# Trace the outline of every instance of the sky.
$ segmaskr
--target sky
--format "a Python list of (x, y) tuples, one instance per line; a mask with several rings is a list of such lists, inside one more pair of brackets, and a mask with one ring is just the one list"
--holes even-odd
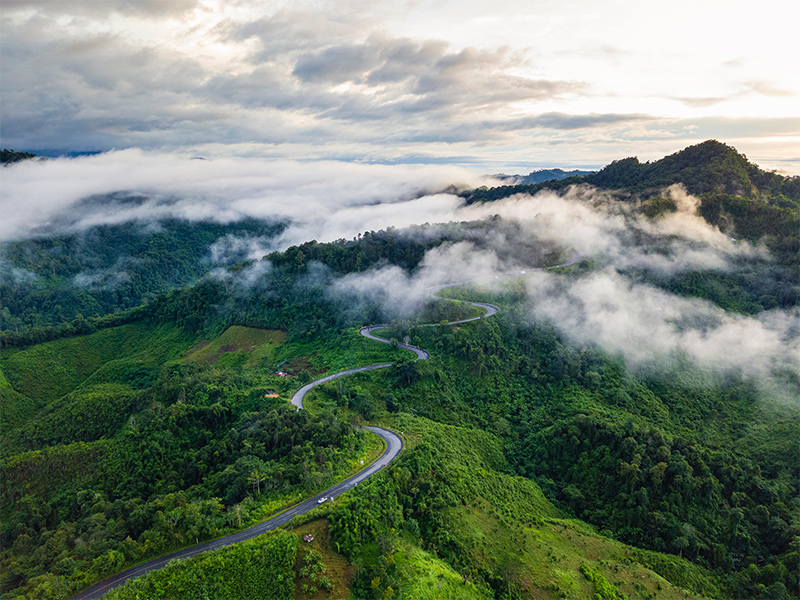
[(651, 161), (712, 137), (732, 145), (762, 167), (800, 175), (800, 68), (795, 38), (800, 4), (786, 0), (743, 1), (677, 0), (668, 3), (624, 0), (578, 0), (559, 2), (528, 0), (269, 2), (198, 0), (4, 0), (0, 18), (0, 143), (2, 147), (50, 154), (135, 149), (188, 156), (454, 165), (485, 173), (526, 173), (539, 167), (596, 168), (628, 155)]

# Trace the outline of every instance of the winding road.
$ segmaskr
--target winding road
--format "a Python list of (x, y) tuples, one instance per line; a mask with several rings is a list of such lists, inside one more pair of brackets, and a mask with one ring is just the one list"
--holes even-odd
[[(321, 498), (331, 499), (355, 486), (383, 468), (396, 458), (403, 449), (402, 439), (393, 431), (373, 426), (363, 426), (386, 441), (386, 448), (382, 455), (365, 469), (319, 494), (309, 498), (279, 514), (250, 528), (210, 541), (198, 544), (145, 562), (121, 572), (82, 591), (70, 600), (96, 600), (112, 589), (122, 585), (127, 581), (165, 567), (171, 560), (191, 557), (207, 551), (214, 550), (250, 539), (288, 523), (295, 515), (303, 515), (319, 505)], [(315, 387), (336, 379), (361, 372), (391, 367), (393, 363), (382, 363), (347, 370), (320, 378), (307, 384), (294, 393), (289, 401), (301, 410), (305, 396)], [(485, 313), (479, 316), (445, 323), (451, 325), (475, 321), (494, 315), (499, 311), (498, 307), (489, 303), (471, 302), (472, 306), (483, 309)], [(392, 344), (392, 341), (373, 335), (376, 330), (391, 328), (392, 324), (380, 324), (362, 327), (358, 332), (363, 336), (382, 343)], [(425, 349), (399, 342), (398, 347), (413, 352), (418, 357), (414, 360), (427, 360), (431, 356)], [(470, 282), (461, 282), (432, 287), (427, 291), (431, 295), (443, 289), (463, 285)], [(550, 270), (575, 264), (579, 261), (579, 256), (566, 263), (536, 270)], [(514, 272), (503, 277), (517, 277), (526, 271)], [(434, 326), (439, 324), (428, 324), (422, 326)]]
[[(70, 600), (92, 600), (100, 598), (110, 590), (124, 584), (129, 580), (163, 568), (172, 560), (191, 557), (207, 551), (214, 550), (250, 539), (288, 523), (295, 515), (303, 515), (319, 505), (319, 500), (323, 498), (331, 499), (355, 486), (383, 468), (398, 456), (403, 448), (402, 439), (395, 433), (389, 430), (373, 426), (362, 427), (381, 437), (386, 443), (386, 448), (382, 455), (365, 469), (319, 494), (314, 496), (263, 522), (241, 531), (217, 539), (192, 546), (148, 561), (119, 573), (84, 590)], [(333, 380), (356, 373), (390, 367), (394, 363), (382, 363), (347, 370), (320, 378), (302, 387), (291, 397), (290, 402), (301, 410), (305, 396), (313, 388)], [(390, 340), (373, 335), (374, 331), (391, 327), (390, 323), (363, 327), (358, 331), (363, 336), (379, 342), (390, 344)], [(493, 305), (482, 303), (470, 303), (487, 311), (484, 315), (449, 323), (454, 324), (477, 320), (497, 313), (499, 309)], [(418, 357), (414, 360), (427, 360), (431, 355), (421, 348), (401, 343), (398, 347), (411, 351)]]

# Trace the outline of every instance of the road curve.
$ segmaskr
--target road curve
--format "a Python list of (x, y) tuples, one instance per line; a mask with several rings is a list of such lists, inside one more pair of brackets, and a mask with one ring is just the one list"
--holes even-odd
[[(206, 542), (153, 559), (126, 570), (86, 589), (71, 600), (93, 600), (101, 597), (110, 590), (123, 584), (129, 580), (163, 568), (170, 560), (188, 558), (207, 551), (214, 550), (250, 539), (288, 523), (295, 515), (303, 515), (318, 506), (320, 498), (327, 498), (332, 501), (340, 494), (354, 487), (390, 463), (401, 451), (403, 447), (402, 439), (396, 433), (378, 427), (366, 426), (364, 428), (382, 437), (386, 442), (387, 446), (383, 454), (365, 469), (319, 494), (309, 498), (285, 511), (263, 522), (241, 531), (210, 541)], [(380, 368), (389, 365), (377, 365), (372, 368)]]
[[(145, 562), (117, 574), (82, 591), (70, 600), (96, 600), (112, 589), (121, 586), (127, 581), (165, 567), (171, 560), (186, 558), (248, 540), (288, 523), (295, 515), (303, 515), (318, 506), (321, 498), (332, 499), (355, 486), (383, 468), (398, 456), (403, 447), (402, 439), (392, 431), (374, 426), (363, 426), (368, 430), (383, 438), (387, 445), (383, 454), (367, 468), (323, 492), (310, 498), (263, 522), (241, 531), (171, 553)], [(315, 387), (336, 379), (356, 373), (390, 367), (394, 363), (382, 363), (347, 370), (320, 378), (305, 385), (292, 396), (290, 402), (298, 408), (303, 408), (303, 401), (307, 393)], [(489, 303), (473, 302), (469, 304), (483, 309), (485, 313), (475, 317), (448, 322), (447, 326), (474, 321), (494, 315), (499, 311), (498, 307)], [(373, 335), (376, 330), (390, 328), (392, 324), (380, 324), (362, 327), (359, 332), (363, 337), (391, 345), (392, 341)], [(411, 351), (418, 357), (414, 360), (426, 360), (431, 357), (427, 351), (415, 346), (399, 343), (398, 347)], [(442, 289), (464, 285), (469, 281), (438, 286), (429, 290), (431, 294)], [(577, 256), (569, 262), (537, 270), (549, 270), (575, 264), (581, 259)], [(520, 276), (515, 272), (509, 276)]]
[[(382, 455), (365, 469), (321, 493), (309, 498), (285, 511), (263, 522), (241, 531), (217, 539), (192, 546), (145, 562), (119, 573), (84, 590), (70, 600), (96, 600), (112, 589), (122, 585), (127, 581), (165, 567), (171, 560), (187, 558), (209, 551), (214, 550), (250, 539), (288, 523), (294, 516), (304, 514), (319, 505), (318, 501), (324, 497), (331, 500), (340, 494), (352, 488), (383, 468), (398, 456), (403, 447), (402, 439), (395, 433), (389, 430), (373, 426), (363, 427), (381, 437), (386, 443), (386, 448)], [(303, 401), (307, 393), (315, 387), (344, 376), (360, 372), (391, 367), (393, 363), (382, 363), (347, 370), (320, 378), (305, 385), (292, 396), (290, 402), (299, 408), (303, 408)], [(384, 343), (391, 343), (391, 341), (372, 335), (375, 330), (390, 327), (387, 323), (360, 328), (360, 333), (366, 337)], [(428, 352), (420, 348), (405, 344), (397, 345), (416, 354), (418, 360), (427, 360), (430, 356)], [(486, 314), (466, 320), (453, 322), (452, 324), (475, 320), (498, 312), (497, 306), (479, 303), (472, 303), (486, 309)]]

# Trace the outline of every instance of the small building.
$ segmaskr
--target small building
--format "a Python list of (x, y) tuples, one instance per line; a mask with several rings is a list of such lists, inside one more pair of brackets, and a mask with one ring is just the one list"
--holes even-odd
[(314, 536), (312, 534), (308, 534), (304, 536), (303, 539), (305, 542), (310, 543), (314, 540)]

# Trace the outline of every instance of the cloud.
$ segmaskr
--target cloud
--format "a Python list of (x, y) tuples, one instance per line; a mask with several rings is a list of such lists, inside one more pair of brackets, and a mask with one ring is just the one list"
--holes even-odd
[(209, 248), (209, 258), (212, 264), (219, 265), (228, 265), (241, 263), (248, 260), (259, 260), (269, 252), (271, 247), (271, 242), (262, 236), (257, 236), (245, 237), (228, 234), (214, 242)]
[(716, 371), (740, 373), (748, 377), (767, 378), (781, 371), (796, 371), (800, 354), (800, 314), (796, 311), (767, 311), (754, 317), (729, 313), (705, 301), (679, 297), (650, 286), (634, 283), (611, 268), (574, 280), (567, 279), (543, 272), (534, 273), (525, 281), (535, 317), (547, 320), (572, 341), (582, 345), (598, 345), (610, 353), (622, 355), (633, 368), (659, 366), (671, 360), (676, 367), (681, 356), (685, 356), (700, 367)]
[(518, 227), (495, 231), (494, 248), (525, 248), (525, 256), (538, 261), (534, 247), (560, 247), (566, 253), (600, 257), (621, 269), (640, 268), (665, 274), (688, 269), (728, 269), (733, 258), (758, 254), (758, 249), (730, 239), (696, 215), (697, 201), (677, 186), (665, 192), (678, 204), (679, 210), (652, 222), (609, 194), (586, 186), (574, 186), (561, 193), (545, 191), (533, 196), (523, 194), (491, 203), (466, 205), (464, 199), (448, 190), (451, 186), (477, 187), (492, 181), (472, 172), (451, 167), (359, 164), (328, 161), (307, 162), (236, 159), (199, 160), (128, 150), (81, 158), (21, 162), (4, 168), (4, 183), (0, 196), (3, 205), (16, 207), (0, 223), (0, 240), (22, 239), (28, 236), (81, 231), (99, 225), (129, 222), (154, 223), (169, 218), (227, 223), (249, 218), (286, 223), (286, 228), (275, 240), (222, 238), (212, 249), (210, 259), (220, 264), (235, 255), (238, 260), (250, 259), (313, 239), (325, 241), (351, 238), (362, 232), (424, 224), (483, 220), (497, 214)]
[[(602, 270), (573, 280), (543, 272), (531, 274), (528, 283), (532, 315), (547, 319), (578, 344), (596, 344), (624, 356), (635, 367), (683, 355), (707, 368), (761, 377), (781, 368), (792, 369), (791, 355), (797, 348), (797, 314), (773, 310), (754, 317), (734, 316), (703, 301), (680, 298), (633, 280), (641, 269), (661, 276), (696, 270), (732, 271), (742, 259), (754, 259), (769, 267), (767, 251), (728, 237), (697, 215), (698, 200), (676, 185), (664, 191), (678, 209), (651, 221), (638, 214), (635, 199), (619, 200), (611, 193), (583, 185), (531, 195), (521, 194), (490, 203), (468, 204), (448, 186), (459, 183), (471, 187), (492, 182), (471, 172), (450, 167), (228, 159), (200, 160), (128, 150), (89, 157), (16, 163), (3, 169), (2, 204), (15, 207), (0, 224), (0, 239), (18, 239), (39, 233), (84, 231), (96, 225), (134, 221), (151, 226), (166, 218), (231, 222), (249, 218), (284, 222), (286, 227), (276, 239), (225, 236), (210, 247), (209, 262), (222, 266), (261, 256), (312, 239), (323, 241), (351, 238), (364, 231), (419, 225), (395, 234), (426, 240), (446, 236), (449, 241), (430, 250), (412, 274), (393, 265), (336, 279), (320, 271), (333, 297), (381, 304), (392, 316), (409, 317), (419, 310), (433, 287), (476, 280), (490, 282), (578, 257), (592, 259)], [(271, 267), (267, 261), (257, 261), (235, 273), (221, 267), (213, 272), (233, 289), (269, 291), (263, 282)], [(120, 267), (82, 273), (73, 283), (92, 287), (117, 285)], [(5, 270), (3, 277), (18, 282), (31, 280), (25, 273)]]
[(491, 250), (478, 248), (470, 242), (444, 243), (428, 251), (413, 275), (396, 266), (389, 266), (366, 272), (349, 274), (334, 280), (327, 293), (334, 298), (347, 298), (351, 307), (363, 301), (381, 305), (391, 317), (405, 319), (419, 312), (425, 302), (429, 301), (433, 290), (446, 284), (485, 280), (494, 282), (494, 275), (504, 270), (497, 255)]
[(705, 108), (731, 100), (755, 94), (774, 98), (791, 97), (798, 94), (793, 91), (781, 88), (769, 82), (763, 81), (753, 81), (745, 83), (742, 89), (724, 96), (706, 97), (672, 97), (690, 107)]
[(526, 290), (528, 314), (536, 321), (548, 323), (570, 342), (582, 347), (598, 347), (613, 356), (622, 356), (632, 371), (683, 377), (688, 363), (710, 374), (742, 376), (756, 381), (774, 398), (797, 398), (786, 388), (786, 376), (800, 369), (800, 313), (797, 309), (764, 311), (754, 317), (728, 312), (707, 301), (681, 297), (635, 280), (611, 266), (585, 274), (560, 275), (543, 269), (547, 262), (539, 262), (540, 268), (526, 268), (523, 255), (507, 251), (532, 234), (524, 228), (510, 228), (507, 221), (487, 221), (487, 227), (476, 231), (481, 239), (445, 243), (428, 251), (419, 266), (411, 273), (393, 265), (328, 280), (327, 294), (360, 315), (367, 305), (380, 305), (391, 320), (411, 319), (430, 300), (432, 291), (449, 284), (476, 283), (496, 289), (510, 278), (521, 278)]
[(35, 273), (27, 270), (15, 267), (10, 261), (4, 258), (0, 257), (0, 285), (21, 286), (33, 284), (39, 280), (39, 276)]
[(777, 97), (788, 97), (797, 96), (796, 92), (778, 87), (772, 83), (764, 81), (753, 81), (746, 84), (752, 92), (766, 96)]
[[(417, 144), (427, 137), (432, 143), (480, 141), (494, 129), (468, 127), (478, 117), (504, 120), (517, 102), (541, 102), (587, 92), (583, 82), (524, 77), (515, 72), (525, 56), (506, 48), (480, 49), (471, 47), (452, 49), (444, 40), (397, 37), (381, 29), (380, 24), (366, 17), (283, 11), (238, 22), (212, 13), (213, 27), (195, 17), (204, 11), (189, 1), (159, 12), (159, 7), (176, 3), (58, 3), (63, 14), (75, 14), (68, 28), (58, 14), (38, 10), (50, 3), (23, 2), (3, 20), (2, 57), (1, 136), (5, 146), (54, 153), (134, 147), (174, 149), (210, 145), (259, 144), (261, 152), (269, 152), (268, 145), (281, 146), (284, 154), (327, 155), (344, 150), (361, 156), (389, 145)], [(175, 41), (144, 35), (150, 18), (172, 23)], [(199, 50), (210, 43), (224, 50), (226, 62), (211, 58)], [(127, 32), (110, 15), (122, 14), (133, 23)], [(174, 16), (189, 19), (183, 26), (176, 26)], [(399, 146), (388, 151), (396, 158)]]
[(267, 277), (272, 270), (272, 264), (266, 260), (257, 260), (250, 263), (243, 268), (234, 270), (220, 267), (215, 269), (210, 272), (210, 276), (227, 283), (228, 288), (241, 295), (249, 295), (255, 292), (259, 293), (261, 298), (266, 299), (272, 294)]
[[(256, 159), (219, 159), (202, 161), (162, 154), (149, 154), (133, 149), (89, 157), (21, 162), (4, 168), (0, 200), (4, 206), (14, 207), (0, 223), (0, 240), (19, 239), (40, 233), (80, 231), (96, 225), (129, 222), (152, 222), (167, 218), (228, 223), (249, 217), (272, 221), (291, 219), (292, 226), (281, 239), (283, 244), (300, 243), (314, 237), (327, 241), (342, 236), (354, 236), (366, 226), (386, 228), (418, 198), (434, 193), (455, 183), (472, 187), (483, 184), (487, 179), (463, 169), (439, 166), (375, 165), (328, 161), (308, 162)], [(431, 207), (418, 201), (416, 217), (407, 212), (404, 222), (411, 223), (427, 215), (451, 214), (460, 200), (452, 196), (447, 199), (431, 199)]]
[(99, 269), (79, 273), (73, 277), (72, 282), (75, 286), (97, 290), (111, 290), (128, 281), (129, 277), (124, 268), (130, 261), (121, 260), (116, 263), (113, 267), (105, 269)]
[(199, 6), (199, 0), (171, 0), (167, 2), (160, 0), (140, 0), (133, 2), (126, 0), (104, 0), (100, 2), (77, 0), (60, 0), (56, 2), (49, 0), (5, 0), (3, 4), (4, 12), (11, 13), (19, 11), (36, 11), (50, 15), (54, 14), (76, 16), (105, 17), (115, 13), (124, 15), (148, 18), (155, 18), (178, 15), (188, 12)]
[[(391, 319), (407, 319), (414, 316), (430, 298), (432, 291), (444, 285), (474, 282), (493, 288), (512, 278), (522, 278), (527, 294), (527, 308), (532, 319), (549, 323), (570, 342), (582, 347), (599, 347), (613, 356), (622, 356), (633, 371), (681, 375), (687, 362), (709, 373), (738, 375), (759, 381), (773, 397), (794, 397), (784, 388), (786, 373), (796, 373), (800, 365), (800, 313), (797, 309), (765, 311), (755, 316), (746, 316), (728, 312), (707, 301), (680, 297), (666, 291), (635, 281), (612, 266), (586, 274), (564, 276), (542, 269), (520, 268), (520, 256), (504, 252), (503, 245), (514, 240), (505, 222), (495, 221), (485, 230), (479, 243), (465, 241), (445, 243), (427, 252), (419, 267), (411, 274), (396, 266), (387, 266), (371, 271), (350, 274), (329, 282), (328, 294), (358, 312), (364, 303), (380, 305)], [(520, 229), (518, 235), (527, 233)]]
[[(584, 2), (577, 20), (562, 7), (472, 3), (454, 8), (438, 3), (372, 3), (357, 1), (327, 3), (159, 1), (12, 0), (3, 4), (0, 73), (2, 81), (0, 136), (4, 147), (56, 155), (138, 147), (160, 151), (399, 162), (418, 159), (482, 164), (487, 172), (506, 170), (512, 163), (543, 167), (600, 166), (630, 152), (625, 146), (632, 140), (655, 157), (678, 150), (677, 139), (691, 144), (703, 138), (685, 136), (685, 117), (708, 117), (709, 108), (732, 92), (748, 97), (724, 105), (725, 114), (751, 120), (773, 115), (797, 115), (791, 103), (794, 85), (781, 65), (790, 36), (773, 35), (764, 40), (779, 60), (763, 66), (756, 57), (739, 69), (712, 69), (737, 49), (724, 47), (728, 40), (690, 51), (655, 47), (653, 35), (642, 43), (630, 36), (631, 29), (611, 12)], [(796, 149), (776, 121), (768, 131), (720, 119), (706, 136), (734, 141), (753, 159), (786, 160), (796, 156)], [(664, 114), (664, 97), (676, 97), (687, 106), (673, 114)], [(687, 85), (701, 68), (704, 87), (695, 99)], [(625, 19), (646, 19), (651, 15), (635, 11)], [(703, 52), (713, 47), (718, 56), (710, 62)], [(685, 43), (703, 40), (704, 36), (687, 36)], [(664, 20), (663, 31), (675, 29)]]

